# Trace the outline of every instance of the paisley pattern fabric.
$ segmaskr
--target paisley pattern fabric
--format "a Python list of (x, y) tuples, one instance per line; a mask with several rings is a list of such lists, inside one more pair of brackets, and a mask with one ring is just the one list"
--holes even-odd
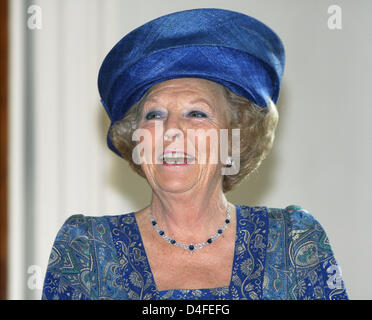
[(67, 220), (59, 231), (52, 249), (45, 278), (42, 299), (133, 299), (137, 300), (186, 299), (200, 300), (229, 299), (288, 299), (292, 300), (313, 299), (348, 299), (340, 273), (326, 234), (321, 226), (313, 216), (298, 206), (290, 206), (284, 209), (278, 209), (263, 207), (252, 207), (236, 205), (237, 213), (237, 230), (233, 265), (230, 285), (225, 287), (202, 289), (181, 289), (158, 291), (146, 254), (134, 213), (114, 216), (91, 217), (80, 215), (74, 215)]

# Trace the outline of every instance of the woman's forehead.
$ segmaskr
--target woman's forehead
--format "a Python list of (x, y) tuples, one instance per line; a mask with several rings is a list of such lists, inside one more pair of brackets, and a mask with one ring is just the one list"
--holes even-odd
[(149, 89), (144, 103), (146, 106), (146, 102), (153, 103), (151, 102), (160, 103), (172, 101), (180, 96), (185, 98), (183, 102), (191, 105), (201, 103), (206, 105), (215, 113), (217, 117), (224, 119), (223, 121), (229, 121), (230, 117), (227, 105), (228, 103), (225, 95), (223, 86), (216, 82), (201, 78), (178, 78), (161, 82), (156, 84)]
[(220, 84), (215, 82), (204, 79), (198, 78), (178, 78), (161, 82), (156, 84), (150, 88), (146, 99), (161, 97), (163, 95), (177, 94), (182, 93), (187, 94), (191, 96), (198, 96), (211, 99), (220, 98), (223, 94), (223, 90)]

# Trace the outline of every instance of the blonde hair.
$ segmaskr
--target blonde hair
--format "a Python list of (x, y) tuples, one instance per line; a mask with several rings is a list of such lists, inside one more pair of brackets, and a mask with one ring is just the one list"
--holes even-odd
[[(238, 173), (234, 175), (224, 175), (222, 183), (223, 191), (225, 193), (230, 191), (241, 183), (244, 178), (258, 168), (269, 152), (272, 147), (275, 135), (275, 131), (278, 121), (278, 112), (274, 103), (270, 99), (269, 104), (266, 108), (262, 108), (245, 98), (234, 93), (223, 85), (222, 86), (230, 115), (229, 130), (239, 128), (240, 130), (240, 169)], [(132, 152), (137, 143), (136, 141), (132, 141), (132, 136), (137, 127), (141, 114), (144, 102), (145, 102), (149, 91), (136, 103), (131, 107), (122, 119), (114, 123), (109, 132), (109, 135), (113, 144), (134, 171), (146, 179), (146, 177), (140, 165), (133, 162), (132, 156)], [(231, 146), (231, 140), (228, 145)]]

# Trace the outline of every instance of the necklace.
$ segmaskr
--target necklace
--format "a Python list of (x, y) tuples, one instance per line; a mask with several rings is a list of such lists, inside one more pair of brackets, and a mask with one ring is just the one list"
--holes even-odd
[(230, 209), (229, 205), (228, 207), (227, 205), (227, 213), (224, 225), (219, 229), (218, 229), (216, 234), (209, 238), (204, 242), (195, 244), (190, 244), (180, 243), (166, 235), (165, 233), (158, 225), (151, 213), (150, 214), (150, 219), (153, 226), (159, 235), (163, 238), (169, 243), (173, 245), (177, 246), (188, 251), (191, 255), (196, 250), (204, 248), (206, 246), (211, 244), (216, 241), (216, 239), (220, 237), (223, 232), (224, 232), (231, 220)]

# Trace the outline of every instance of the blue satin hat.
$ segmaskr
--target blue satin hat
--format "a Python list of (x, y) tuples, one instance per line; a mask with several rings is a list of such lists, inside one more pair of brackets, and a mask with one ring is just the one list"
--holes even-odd
[[(169, 14), (151, 21), (130, 32), (115, 45), (105, 58), (100, 69), (98, 79), (98, 87), (102, 102), (111, 120), (111, 126), (117, 121), (123, 118), (127, 110), (141, 98), (150, 87), (157, 83), (174, 78), (191, 77), (203, 78), (222, 84), (237, 94), (245, 97), (264, 109), (268, 104), (270, 98), (275, 104), (279, 96), (281, 80), (285, 62), (284, 47), (279, 37), (266, 25), (252, 17), (234, 11), (219, 9), (194, 9)], [(108, 147), (120, 156), (120, 152), (114, 147), (108, 134), (107, 139)]]

